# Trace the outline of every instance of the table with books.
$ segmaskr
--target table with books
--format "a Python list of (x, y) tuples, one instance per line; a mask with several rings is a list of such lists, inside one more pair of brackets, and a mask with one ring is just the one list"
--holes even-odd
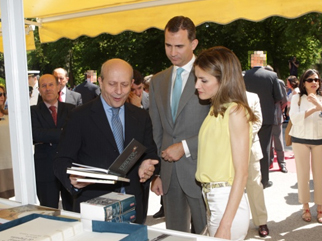
[[(55, 241), (62, 240), (75, 240), (79, 241), (92, 239), (98, 241), (102, 240), (117, 241), (142, 241), (146, 240), (155, 241), (159, 240), (170, 241), (197, 241), (222, 240), (215, 238), (187, 233), (135, 224), (121, 222), (99, 221), (83, 221), (82, 214), (76, 213), (34, 205), (21, 205), (20, 203), (0, 198), (0, 232), (1, 240), (51, 240)], [(111, 212), (105, 212), (105, 214), (94, 212), (95, 208), (100, 209), (97, 207), (90, 207), (93, 203), (89, 202), (88, 204), (83, 204), (83, 210), (88, 206), (91, 208), (84, 213), (89, 220), (89, 211), (97, 215), (94, 219), (106, 219)], [(104, 204), (102, 197), (93, 202)], [(128, 211), (116, 209), (117, 214)], [(131, 206), (131, 200), (126, 200), (129, 206)]]

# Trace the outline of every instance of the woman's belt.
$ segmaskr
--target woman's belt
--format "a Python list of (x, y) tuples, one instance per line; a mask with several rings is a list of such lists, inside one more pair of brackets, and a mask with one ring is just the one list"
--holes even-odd
[(211, 182), (209, 183), (201, 183), (202, 188), (207, 189), (219, 188), (224, 187), (228, 187), (232, 185), (227, 182)]

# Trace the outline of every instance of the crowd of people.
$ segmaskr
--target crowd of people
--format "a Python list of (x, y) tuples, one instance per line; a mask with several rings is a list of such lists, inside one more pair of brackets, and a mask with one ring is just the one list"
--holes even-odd
[[(322, 167), (320, 159), (322, 152), (322, 98), (320, 94), (320, 75), (315, 69), (309, 69), (297, 80), (297, 69), (299, 65), (295, 58), (289, 61), (292, 74), (287, 80), (287, 86), (277, 76), (272, 67), (265, 64), (266, 54), (256, 50), (251, 56), (251, 69), (243, 73), (239, 60), (231, 50), (218, 46), (203, 51), (197, 56), (193, 55), (198, 43), (194, 23), (187, 17), (177, 16), (169, 20), (164, 30), (165, 52), (172, 66), (154, 75), (145, 78), (127, 62), (121, 59), (111, 59), (102, 64), (98, 86), (90, 82), (88, 76), (73, 92), (67, 88), (68, 74), (64, 68), (56, 68), (52, 74), (43, 74), (36, 83), (32, 81), (35, 76), (30, 76), (31, 96), (37, 95), (37, 104), (31, 106), (31, 113), (37, 195), (41, 205), (57, 208), (60, 196), (64, 210), (79, 212), (81, 202), (114, 191), (136, 195), (137, 224), (146, 221), (150, 185), (152, 191), (162, 196), (162, 211), (165, 216), (166, 228), (186, 232), (207, 233), (211, 236), (232, 240), (245, 240), (249, 227), (250, 213), (261, 237), (268, 236), (267, 213), (263, 189), (273, 186), (268, 174), (276, 152), (281, 172), (288, 173), (284, 157), (282, 124), (288, 115), (293, 124), (290, 132), (297, 170), (299, 201), (303, 206), (302, 220), (311, 222), (309, 181), (312, 168), (314, 187), (314, 201), (317, 206), (317, 220), (322, 224), (322, 177), (318, 174)], [(77, 182), (78, 176), (66, 174), (66, 169), (75, 163), (99, 167), (107, 169), (134, 137), (148, 149), (127, 175), (131, 182), (108, 185)], [(9, 115), (4, 107), (6, 95), (5, 88), (0, 85), (0, 128)], [(13, 185), (8, 182), (5, 191), (2, 186), (4, 175), (0, 172), (0, 194), (13, 191)], [(1, 169), (4, 162), (0, 159)]]

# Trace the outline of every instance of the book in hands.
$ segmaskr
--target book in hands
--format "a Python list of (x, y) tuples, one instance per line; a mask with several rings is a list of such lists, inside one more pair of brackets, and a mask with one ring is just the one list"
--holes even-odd
[(85, 165), (77, 163), (71, 163), (74, 165), (70, 168), (67, 168), (67, 173), (91, 178), (112, 180), (119, 181), (129, 182), (129, 179), (125, 178), (130, 169), (131, 169), (143, 154), (147, 148), (133, 138), (132, 140), (118, 157), (111, 165), (108, 169), (106, 169)]
[(108, 180), (100, 179), (84, 178), (77, 178), (77, 180), (76, 178), (77, 182), (93, 183), (109, 184), (114, 184), (117, 182), (114, 180)]
[[(67, 168), (67, 174), (70, 174), (80, 176), (84, 176), (84, 178), (80, 178), (76, 181), (80, 180), (80, 182), (87, 182), (87, 181), (83, 179), (89, 178), (88, 182), (95, 183), (103, 183), (103, 180), (112, 180), (117, 181), (130, 182), (130, 179), (124, 177), (120, 177), (115, 175), (110, 174), (106, 174), (98, 171), (87, 171), (86, 168), (81, 168), (84, 170), (75, 170), (75, 169), (71, 167), (72, 168)], [(107, 182), (106, 182), (105, 184), (112, 184)]]
[[(80, 207), (81, 214), (81, 218), (84, 219), (102, 221), (108, 221), (120, 219), (127, 218), (127, 220), (131, 219), (131, 216), (133, 216), (133, 212), (129, 213), (125, 215), (126, 212), (135, 208), (136, 204), (135, 196), (134, 195), (118, 193), (114, 192), (110, 192), (110, 193), (88, 200), (85, 202), (81, 202)], [(123, 214), (123, 217), (119, 216)]]

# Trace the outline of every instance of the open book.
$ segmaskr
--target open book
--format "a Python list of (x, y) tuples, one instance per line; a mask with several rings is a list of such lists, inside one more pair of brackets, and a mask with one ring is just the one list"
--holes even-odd
[[(87, 177), (92, 179), (87, 181), (89, 182), (104, 183), (109, 184), (113, 184), (113, 181), (122, 181), (127, 182), (131, 181), (125, 176), (128, 172), (139, 159), (145, 151), (146, 147), (139, 142), (132, 138), (132, 140), (118, 157), (111, 165), (108, 169), (106, 169), (85, 165), (77, 163), (72, 163), (73, 167), (67, 168), (67, 173), (70, 174)], [(81, 178), (76, 181), (82, 182), (86, 182), (86, 178)], [(108, 180), (112, 180), (111, 182), (103, 181), (101, 179)], [(97, 181), (94, 180), (97, 179)]]

